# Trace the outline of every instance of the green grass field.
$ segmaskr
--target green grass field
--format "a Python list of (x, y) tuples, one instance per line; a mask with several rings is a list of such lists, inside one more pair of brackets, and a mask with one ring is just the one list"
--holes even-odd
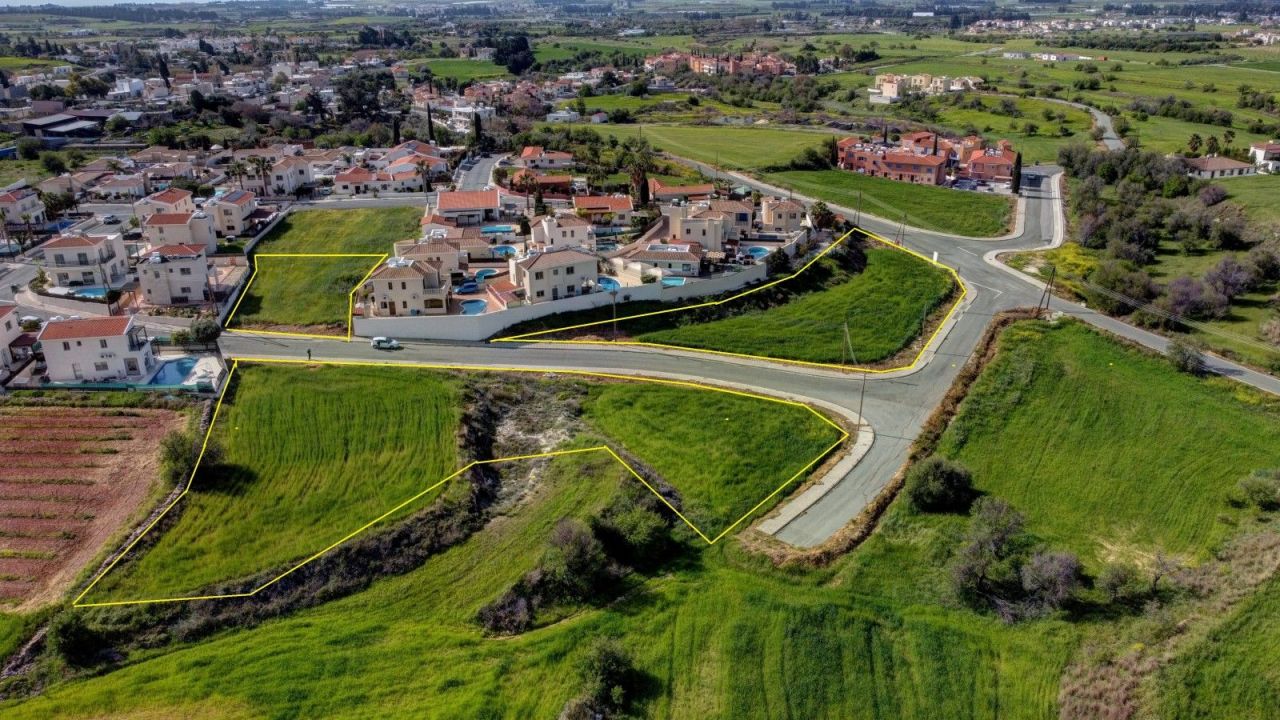
[(1257, 175), (1213, 180), (1213, 184), (1219, 185), (1228, 191), (1229, 195), (1228, 199), (1240, 205), (1251, 220), (1264, 223), (1280, 223), (1280, 203), (1275, 202), (1280, 196), (1280, 174), (1259, 174)]
[(7, 186), (20, 181), (24, 181), (32, 187), (53, 175), (43, 167), (39, 160), (31, 160), (7, 159), (0, 161), (0, 186)]
[(961, 460), (973, 470), (978, 489), (1007, 499), (1027, 513), (1030, 527), (1050, 544), (1068, 546), (1093, 564), (1114, 557), (1131, 559), (1159, 548), (1200, 560), (1234, 529), (1218, 517), (1234, 515), (1228, 499), (1240, 477), (1255, 469), (1280, 465), (1280, 413), (1275, 406), (1242, 404), (1220, 384), (1169, 372), (1164, 361), (1107, 341), (1083, 325), (1071, 323), (1058, 328), (1023, 324), (1003, 335), (1001, 356), (979, 380), (943, 439), (939, 452)]
[[(1087, 136), (1092, 126), (1092, 118), (1086, 111), (1036, 98), (1018, 98), (1013, 100), (1021, 115), (1015, 119), (994, 112), (1003, 98), (979, 97), (984, 106), (983, 110), (953, 107), (944, 102), (938, 102), (939, 122), (959, 134), (971, 126), (989, 139), (1010, 139), (1015, 149), (1022, 153), (1024, 164), (1056, 161), (1058, 149), (1072, 142), (1079, 142)], [(1045, 120), (1044, 111), (1064, 114), (1065, 120), (1060, 123), (1057, 119)], [(1027, 133), (1026, 126), (1029, 121), (1039, 127), (1034, 135)], [(1058, 132), (1058, 127), (1064, 127), (1072, 134), (1064, 136)]]
[(827, 289), (803, 295), (783, 305), (704, 323), (680, 324), (673, 328), (642, 333), (636, 337), (642, 341), (784, 359), (831, 363), (851, 363), (845, 344), (845, 322), (858, 363), (875, 363), (892, 356), (918, 338), (930, 315), (952, 292), (955, 284), (948, 273), (914, 256), (885, 247), (869, 247), (867, 269), (859, 276), (838, 275)]
[(506, 68), (489, 61), (481, 61), (465, 58), (444, 58), (423, 61), (421, 64), (432, 71), (434, 76), (451, 78), (461, 81), (466, 81), (507, 77), (508, 73)]
[[(960, 515), (917, 515), (896, 502), (865, 544), (827, 569), (776, 569), (731, 543), (689, 548), (686, 556), (615, 602), (583, 609), (552, 625), (507, 640), (483, 637), (474, 614), (536, 564), (553, 526), (562, 516), (584, 518), (604, 505), (624, 478), (606, 457), (576, 454), (554, 460), (526, 504), (408, 574), (376, 581), (368, 590), (249, 629), (229, 630), (201, 641), (149, 650), (104, 674), (49, 687), (26, 703), (0, 702), (5, 718), (169, 717), (183, 714), (214, 718), (287, 717), (552, 717), (580, 690), (572, 669), (593, 638), (613, 635), (632, 653), (648, 688), (633, 710), (640, 717), (701, 718), (946, 718), (964, 720), (1051, 720), (1058, 717), (1059, 678), (1088, 630), (1106, 633), (1113, 619), (1055, 617), (1011, 626), (958, 606), (947, 597), (946, 560), (966, 520)], [(1214, 478), (1237, 476), (1275, 458), (1279, 418), (1224, 381), (1197, 380), (1073, 322), (1021, 323), (1006, 332), (996, 362), (979, 380), (945, 442), (950, 449), (969, 425), (961, 456), (974, 467), (979, 488), (1013, 498), (1028, 515), (1032, 533), (1091, 558), (1098, 555), (1100, 532), (1124, 524), (1129, 547), (1150, 551), (1157, 540), (1201, 557), (1223, 534), (1214, 513), (1228, 513)], [(1160, 711), (1164, 717), (1264, 717), (1274, 705), (1273, 642), (1276, 612), (1274, 583), (1207, 645), (1169, 667)], [(1080, 460), (1102, 444), (1142, 451), (1134, 461), (1106, 453), (1104, 468)], [(1032, 453), (1010, 451), (994, 438), (1006, 432), (1015, 446), (1044, 423), (1043, 443)], [(964, 418), (979, 404), (1001, 411), (978, 428)], [(668, 422), (659, 427), (671, 439), (694, 423)], [(1139, 464), (1145, 460), (1160, 472), (1178, 465), (1167, 480)], [(1174, 457), (1164, 461), (1143, 448), (1160, 448)], [(1211, 457), (1220, 467), (1200, 473)]]
[(273, 253), (391, 253), (393, 242), (419, 237), (422, 209), (413, 207), (335, 210), (308, 210), (291, 212), (256, 247), (256, 252)]
[(836, 205), (856, 210), (861, 196), (863, 212), (894, 221), (904, 219), (909, 225), (927, 230), (978, 237), (1000, 236), (1010, 229), (1013, 203), (1008, 196), (948, 189), (865, 176), (840, 170), (790, 171), (768, 174), (763, 177), (769, 182)]
[(807, 148), (817, 146), (831, 137), (828, 133), (790, 129), (657, 125), (608, 125), (596, 127), (600, 132), (613, 134), (622, 139), (636, 135), (643, 135), (655, 148), (679, 156), (728, 169), (750, 170), (788, 163)]
[(707, 536), (713, 538), (782, 487), (785, 482), (824, 454), (840, 437), (839, 431), (805, 408), (731, 394), (649, 384), (608, 384), (598, 388), (585, 408), (589, 422), (657, 472), (682, 494), (685, 515)]
[[(346, 334), (350, 292), (378, 261), (378, 255), (391, 253), (393, 242), (416, 237), (419, 233), (421, 211), (415, 207), (343, 210), (312, 210), (291, 213), (255, 247), (257, 273), (230, 322), (231, 327), (268, 329), (272, 327), (290, 329), (318, 328), (330, 334)], [(376, 255), (372, 257), (315, 257), (299, 258), (269, 257), (270, 254), (345, 254)]]
[(323, 547), (450, 474), (459, 466), (455, 435), (458, 423), (458, 391), (454, 383), (438, 374), (406, 369), (241, 365), (233, 388), (229, 389), (211, 438), (226, 450), (222, 464), (202, 472), (178, 507), (179, 519), (141, 559), (106, 576), (85, 601), (152, 598), (190, 593), (218, 581), (247, 576), (300, 558)]

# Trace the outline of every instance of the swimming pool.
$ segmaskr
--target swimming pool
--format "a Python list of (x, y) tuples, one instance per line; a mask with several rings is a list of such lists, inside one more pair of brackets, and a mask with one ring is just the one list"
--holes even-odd
[(747, 253), (757, 260), (767, 256), (771, 251), (770, 249), (762, 246), (754, 246), (747, 248)]
[(597, 285), (607, 292), (610, 291), (615, 291), (620, 289), (620, 283), (614, 278), (603, 276), (597, 277)]
[(498, 234), (511, 233), (515, 231), (515, 227), (511, 225), (491, 225), (489, 226), (484, 226), (480, 229), (482, 234)]
[(99, 286), (87, 286), (85, 287), (78, 287), (72, 288), (72, 294), (77, 297), (101, 300), (106, 298), (107, 288)]
[(490, 268), (484, 268), (476, 271), (474, 276), (476, 281), (482, 281), (489, 277), (497, 274), (498, 270)]
[(661, 281), (662, 285), (668, 287), (677, 287), (684, 286), (688, 280), (683, 277), (663, 277)]
[(461, 302), (462, 315), (476, 315), (483, 314), (487, 308), (487, 302), (480, 299), (471, 299)]
[(492, 254), (496, 257), (506, 257), (515, 254), (516, 250), (514, 246), (508, 245), (496, 245), (491, 248)]
[(163, 361), (158, 372), (148, 383), (148, 385), (158, 385), (171, 386), (182, 385), (187, 381), (196, 365), (198, 359), (193, 356), (185, 356), (175, 359)]

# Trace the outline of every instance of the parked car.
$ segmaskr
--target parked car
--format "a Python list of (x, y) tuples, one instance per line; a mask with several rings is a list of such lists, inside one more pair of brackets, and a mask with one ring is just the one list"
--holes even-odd
[(116, 215), (112, 214), (107, 214), (102, 217), (101, 222), (105, 225), (114, 225), (120, 223), (120, 219)]
[(396, 350), (401, 348), (400, 344), (396, 339), (380, 336), (371, 339), (370, 342), (371, 347), (375, 349), (388, 350)]

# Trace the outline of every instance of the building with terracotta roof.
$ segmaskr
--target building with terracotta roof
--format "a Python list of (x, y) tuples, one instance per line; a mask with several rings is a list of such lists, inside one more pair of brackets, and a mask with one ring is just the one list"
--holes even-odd
[(0, 214), (6, 224), (43, 224), (46, 219), (45, 215), (46, 209), (37, 192), (29, 187), (15, 190), (0, 194)]
[(509, 259), (509, 275), (512, 282), (524, 292), (526, 302), (536, 303), (556, 300), (567, 297), (574, 297), (588, 291), (596, 282), (598, 264), (595, 256), (575, 249), (562, 249), (553, 251), (533, 254), (518, 259), (514, 257)]
[(807, 212), (802, 204), (793, 200), (774, 197), (767, 197), (762, 200), (761, 207), (761, 227), (766, 231), (780, 233), (797, 231), (804, 228)]
[(138, 217), (143, 218), (155, 213), (190, 213), (196, 210), (193, 195), (190, 191), (177, 188), (170, 188), (152, 194), (134, 203), (134, 212)]
[(149, 215), (143, 222), (143, 235), (151, 246), (155, 247), (178, 244), (204, 246), (210, 254), (216, 251), (217, 239), (212, 220), (206, 212), (159, 212)]
[(651, 201), (659, 202), (677, 200), (690, 201), (705, 200), (710, 198), (715, 192), (714, 184), (677, 185), (667, 185), (655, 178), (649, 178), (648, 183)]
[(535, 190), (550, 193), (568, 194), (571, 190), (573, 179), (572, 175), (566, 174), (554, 174), (542, 173), (528, 169), (520, 169), (510, 177), (510, 188), (523, 193)]
[(366, 314), (373, 317), (436, 315), (447, 313), (450, 290), (449, 276), (436, 261), (393, 257), (374, 271), (367, 280), (364, 286)]
[(1238, 161), (1231, 158), (1213, 155), (1203, 157), (1193, 158), (1182, 158), (1189, 176), (1200, 179), (1209, 179), (1253, 175), (1257, 173), (1257, 168), (1254, 164)]
[(128, 200), (132, 201), (145, 197), (147, 188), (145, 175), (140, 174), (116, 175), (101, 181), (88, 191), (91, 196), (100, 199), (114, 201)]
[(839, 166), (843, 169), (860, 174), (919, 184), (941, 185), (946, 178), (946, 170), (950, 162), (948, 155), (934, 155), (926, 151), (918, 152), (861, 141), (856, 138), (847, 138), (838, 142)]
[(147, 304), (161, 306), (199, 304), (210, 298), (211, 266), (207, 259), (205, 247), (200, 245), (174, 244), (149, 248), (137, 266), (140, 294)]
[(622, 248), (612, 259), (617, 267), (617, 260), (621, 260), (628, 265), (637, 266), (641, 276), (656, 274), (664, 276), (697, 277), (701, 272), (702, 261), (705, 255), (704, 246), (695, 242), (656, 242), (640, 240)]
[(525, 146), (518, 157), (517, 162), (522, 167), (533, 170), (546, 169), (564, 169), (572, 167), (575, 163), (574, 155), (568, 152), (556, 151), (549, 151), (540, 146)]
[(47, 364), (47, 376), (54, 382), (142, 381), (152, 373), (156, 364), (150, 341), (142, 327), (134, 325), (133, 315), (95, 318), (49, 321), (40, 332), (38, 339)]
[(592, 225), (589, 221), (574, 214), (536, 216), (530, 224), (532, 244), (542, 251), (566, 248), (583, 248), (595, 251), (596, 240)]
[(1017, 160), (1017, 154), (1007, 140), (1002, 140), (993, 148), (977, 149), (972, 151), (966, 162), (962, 172), (967, 177), (974, 180), (990, 182), (1009, 182), (1012, 177), (1012, 172)]
[(465, 273), (469, 266), (469, 255), (462, 247), (459, 241), (448, 239), (446, 235), (402, 241), (394, 243), (394, 255), (413, 260), (429, 261), (436, 264), (441, 272), (451, 277)]
[(257, 196), (252, 192), (237, 189), (215, 197), (207, 205), (215, 224), (215, 233), (225, 236), (235, 236), (245, 233), (251, 224), (253, 215), (258, 209)]
[(1264, 142), (1250, 144), (1249, 156), (1260, 172), (1269, 173), (1280, 173), (1280, 140), (1275, 140)]
[(117, 233), (102, 235), (88, 235), (81, 232), (57, 236), (40, 246), (47, 277), (55, 287), (91, 286), (117, 288), (128, 280), (127, 256), (121, 235)]
[(442, 191), (438, 193), (435, 208), (428, 208), (428, 214), (435, 214), (460, 226), (476, 225), (486, 222), (499, 220), (501, 205), (498, 189), (477, 191)]
[(624, 226), (629, 225), (634, 214), (634, 207), (632, 199), (629, 195), (612, 195), (610, 196), (573, 196), (573, 203), (576, 213), (599, 225), (607, 225)]

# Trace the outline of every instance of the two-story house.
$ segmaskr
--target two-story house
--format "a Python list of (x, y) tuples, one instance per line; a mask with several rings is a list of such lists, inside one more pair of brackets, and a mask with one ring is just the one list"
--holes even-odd
[(509, 277), (517, 287), (523, 289), (526, 301), (532, 303), (545, 302), (578, 295), (598, 277), (596, 257), (572, 248), (530, 255), (520, 259), (513, 258), (509, 260)]
[(0, 304), (0, 378), (16, 370), (25, 359), (26, 353), (19, 354), (13, 344), (23, 333), (16, 305), (8, 304)]
[(28, 188), (23, 188), (0, 194), (0, 211), (6, 224), (42, 224), (46, 221), (45, 206), (34, 189)]
[(134, 212), (140, 219), (156, 213), (190, 213), (196, 210), (193, 195), (190, 191), (178, 188), (171, 188), (149, 195), (134, 203)]
[(251, 223), (251, 217), (258, 208), (257, 198), (254, 193), (243, 190), (233, 190), (215, 198), (207, 206), (213, 217), (215, 224), (215, 231), (218, 235), (227, 236), (234, 236), (242, 234), (246, 231)]
[(53, 382), (97, 382), (117, 380), (141, 381), (154, 371), (156, 361), (150, 342), (142, 326), (135, 326), (133, 316), (111, 317), (50, 321), (41, 330), (38, 339), (47, 364), (47, 375)]
[(46, 274), (53, 285), (60, 287), (89, 286), (120, 287), (127, 279), (127, 258), (121, 234), (116, 233), (105, 235), (90, 235), (79, 233), (57, 236), (39, 248), (43, 251)]
[(210, 282), (210, 267), (203, 245), (174, 244), (150, 248), (137, 267), (139, 285), (144, 301), (151, 305), (182, 305), (203, 303), (208, 297)]
[(435, 261), (410, 259), (395, 256), (383, 264), (370, 275), (364, 286), (367, 299), (368, 315), (378, 317), (410, 316), (443, 314), (448, 311), (449, 287), (449, 277)]
[(210, 253), (215, 252), (217, 241), (212, 220), (206, 212), (161, 212), (150, 215), (143, 223), (143, 235), (152, 247), (177, 244), (202, 246)]
[(594, 251), (596, 243), (593, 227), (589, 221), (576, 215), (550, 215), (534, 217), (530, 226), (532, 243), (540, 250), (553, 250), (565, 248), (584, 248)]
[(615, 196), (574, 196), (573, 201), (575, 212), (595, 224), (600, 225), (625, 226), (629, 225), (634, 214), (634, 208), (632, 198), (626, 194)]
[(806, 216), (806, 210), (802, 204), (793, 200), (773, 197), (763, 199), (761, 206), (761, 225), (763, 230), (767, 232), (791, 232), (803, 229)]

